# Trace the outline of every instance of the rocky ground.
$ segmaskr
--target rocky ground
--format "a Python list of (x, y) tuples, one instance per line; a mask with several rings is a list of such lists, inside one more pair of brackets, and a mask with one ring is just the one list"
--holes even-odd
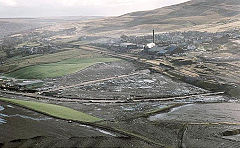
[(101, 63), (91, 66), (78, 72), (74, 74), (68, 75), (65, 76), (52, 79), (47, 79), (45, 80), (46, 84), (45, 85), (45, 89), (49, 88), (50, 87), (51, 89), (56, 87), (76, 85), (77, 84), (85, 82), (90, 81), (107, 78), (109, 77), (113, 77), (115, 76), (129, 74), (135, 72), (138, 66), (133, 63), (125, 61), (116, 61), (118, 62)]
[[(76, 99), (78, 98), (83, 99), (94, 99), (119, 100), (123, 100), (139, 98), (159, 98), (169, 96), (179, 96), (184, 95), (205, 93), (209, 91), (194, 86), (189, 84), (183, 83), (179, 81), (175, 81), (163, 75), (158, 73), (152, 72), (146, 68), (140, 69), (138, 65), (125, 61), (120, 61), (116, 62), (108, 63), (103, 63), (92, 66), (74, 74), (54, 79), (49, 79), (45, 80), (45, 87), (42, 89), (46, 89), (52, 86), (49, 90), (50, 90), (47, 95), (54, 96), (54, 97)], [(89, 84), (79, 85), (85, 82), (104, 79), (106, 78), (110, 78), (114, 77), (113, 79), (100, 81), (101, 82), (94, 82)], [(123, 75), (130, 75), (125, 77), (119, 77)], [(134, 75), (130, 74), (137, 73)]]

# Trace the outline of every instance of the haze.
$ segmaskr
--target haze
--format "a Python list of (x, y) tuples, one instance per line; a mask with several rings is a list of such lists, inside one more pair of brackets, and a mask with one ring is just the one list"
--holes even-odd
[(0, 18), (29, 17), (39, 17), (62, 16), (115, 16), (124, 14), (129, 12), (146, 10), (158, 8), (188, 1), (189, 0), (170, 0), (172, 1), (166, 0), (100, 0), (80, 0), (82, 1), (76, 0), (0, 0)]

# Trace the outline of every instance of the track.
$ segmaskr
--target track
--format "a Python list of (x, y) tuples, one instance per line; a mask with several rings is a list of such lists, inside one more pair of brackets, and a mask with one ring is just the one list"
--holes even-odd
[(165, 97), (159, 98), (145, 98), (147, 99), (142, 98), (138, 98), (130, 100), (117, 100), (104, 98), (102, 99), (93, 99), (89, 98), (80, 99), (82, 98), (75, 99), (63, 98), (51, 97), (37, 94), (33, 93), (14, 92), (10, 91), (6, 91), (0, 90), (1, 94), (2, 93), (13, 95), (18, 95), (22, 96), (29, 97), (39, 100), (47, 100), (65, 102), (70, 102), (89, 103), (124, 103), (128, 103), (147, 102), (152, 102), (167, 101), (182, 100), (194, 97), (209, 96), (223, 95), (225, 93), (223, 92), (216, 92), (212, 93), (212, 92), (209, 93), (193, 94), (186, 95), (180, 96)]

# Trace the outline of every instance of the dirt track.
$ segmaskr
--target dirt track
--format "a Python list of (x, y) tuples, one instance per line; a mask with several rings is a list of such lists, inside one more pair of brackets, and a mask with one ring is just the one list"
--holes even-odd
[(15, 95), (19, 95), (33, 98), (39, 100), (50, 100), (64, 102), (71, 102), (88, 103), (125, 103), (142, 102), (150, 102), (167, 101), (182, 100), (195, 97), (208, 96), (214, 96), (223, 95), (224, 93), (225, 92), (208, 93), (194, 94), (179, 96), (172, 97), (158, 98), (151, 98), (143, 99), (145, 98), (138, 99), (140, 98), (131, 100), (131, 102), (127, 102), (123, 100), (114, 100), (108, 99), (110, 100), (104, 99), (74, 99), (62, 98), (52, 97), (40, 95), (33, 93), (14, 92), (10, 91), (6, 91), (0, 90), (1, 93), (3, 93)]

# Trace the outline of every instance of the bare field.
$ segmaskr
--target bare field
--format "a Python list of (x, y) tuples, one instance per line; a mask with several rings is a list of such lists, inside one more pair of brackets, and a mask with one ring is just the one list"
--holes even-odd
[(90, 81), (112, 77), (120, 75), (129, 74), (135, 72), (135, 71), (137, 68), (135, 64), (126, 61), (120, 60), (119, 61), (104, 63), (98, 63), (80, 71), (73, 74), (67, 75), (62, 77), (51, 79), (47, 79), (45, 80), (46, 84), (46, 87), (57, 88), (63, 86), (68, 86), (80, 84), (84, 82)]
[(155, 73), (151, 74), (147, 69), (141, 73), (137, 75), (124, 78), (118, 78), (101, 82), (91, 84), (87, 85), (74, 87), (72, 88), (68, 88), (65, 90), (59, 90), (55, 92), (50, 92), (57, 95), (57, 97), (61, 97), (81, 99), (84, 98), (92, 99), (121, 100), (125, 100), (151, 98), (159, 98), (169, 96), (177, 96), (202, 93), (208, 92), (207, 91), (188, 84), (179, 82), (175, 82), (169, 78), (160, 74)]

